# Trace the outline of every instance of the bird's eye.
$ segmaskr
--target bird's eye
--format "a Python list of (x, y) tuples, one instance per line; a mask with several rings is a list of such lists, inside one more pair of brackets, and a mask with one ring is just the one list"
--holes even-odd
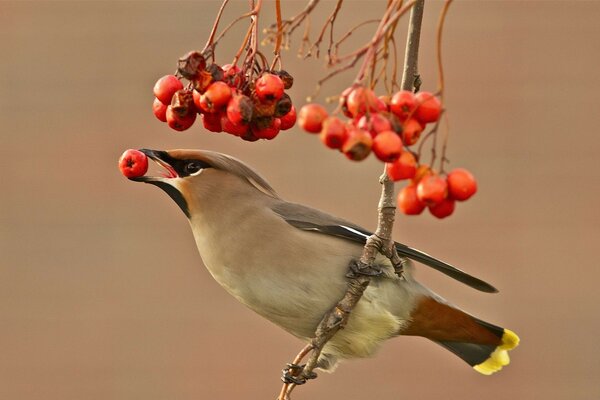
[(190, 161), (192, 162), (188, 162), (185, 166), (184, 169), (187, 174), (193, 174), (197, 172), (202, 168), (200, 163), (199, 163), (195, 161)]

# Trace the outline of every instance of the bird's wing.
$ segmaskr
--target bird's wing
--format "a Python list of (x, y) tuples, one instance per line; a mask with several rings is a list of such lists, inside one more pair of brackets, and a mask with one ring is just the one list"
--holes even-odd
[[(367, 239), (372, 233), (357, 225), (315, 209), (299, 204), (280, 201), (272, 206), (273, 211), (283, 218), (289, 224), (301, 230), (311, 231), (347, 239), (364, 245)], [(396, 249), (400, 255), (424, 264), (449, 276), (473, 288), (485, 292), (494, 293), (499, 291), (488, 283), (473, 276), (449, 264), (435, 258), (423, 252), (400, 243), (396, 242)]]

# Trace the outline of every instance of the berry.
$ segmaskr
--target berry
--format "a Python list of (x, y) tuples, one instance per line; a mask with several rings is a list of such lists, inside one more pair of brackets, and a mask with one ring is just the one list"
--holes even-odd
[(320, 133), (322, 129), (322, 124), (324, 120), (328, 117), (328, 113), (326, 109), (321, 105), (316, 103), (310, 103), (303, 106), (300, 110), (298, 116), (298, 123), (301, 128), (310, 133)]
[(386, 118), (380, 114), (371, 114), (369, 115), (363, 115), (359, 120), (357, 124), (358, 128), (369, 131), (369, 132), (374, 139), (379, 133), (384, 131), (388, 131), (392, 129), (390, 121)]
[(420, 122), (413, 118), (411, 118), (404, 122), (402, 129), (403, 135), (402, 133), (403, 142), (408, 146), (415, 144), (418, 140), (420, 136), (423, 131), (423, 127)]
[(331, 116), (326, 119), (323, 123), (323, 128), (320, 134), (320, 138), (323, 143), (328, 147), (332, 149), (339, 149), (343, 146), (348, 134), (347, 133), (346, 126), (338, 117)]
[(264, 127), (260, 127), (256, 125), (252, 125), (251, 130), (253, 134), (256, 138), (270, 140), (274, 138), (279, 134), (280, 130), (281, 122), (279, 118), (271, 118), (271, 122), (268, 126)]
[(167, 106), (160, 101), (159, 99), (155, 98), (153, 102), (152, 108), (153, 112), (157, 119), (158, 119), (163, 122), (166, 122), (166, 112)]
[(231, 89), (225, 82), (221, 81), (213, 82), (201, 96), (200, 101), (200, 108), (205, 112), (209, 113), (213, 113), (217, 112), (225, 106), (227, 105), (231, 97)]
[(396, 133), (390, 130), (379, 133), (373, 140), (373, 145), (372, 150), (378, 159), (384, 162), (392, 162), (398, 159), (402, 152), (402, 140)]
[(167, 124), (173, 129), (177, 131), (183, 131), (188, 129), (192, 126), (195, 121), (197, 113), (190, 113), (183, 116), (173, 110), (172, 106), (168, 106), (166, 113)]
[(267, 102), (276, 101), (280, 99), (283, 95), (284, 91), (284, 84), (282, 80), (279, 76), (269, 73), (263, 73), (255, 82), (255, 91), (258, 98), (261, 102)]
[(360, 161), (366, 158), (371, 152), (373, 140), (371, 136), (368, 132), (349, 124), (347, 127), (347, 137), (342, 147), (342, 151), (347, 158), (354, 161)]
[(448, 191), (446, 180), (439, 176), (434, 174), (424, 176), (417, 185), (417, 195), (420, 201), (428, 205), (438, 204), (447, 197)]
[(460, 201), (466, 200), (475, 194), (477, 190), (477, 182), (471, 173), (465, 169), (457, 168), (450, 172), (447, 177), (449, 196), (454, 199)]
[(250, 98), (244, 95), (234, 95), (230, 100), (227, 106), (227, 118), (234, 124), (247, 124), (251, 121), (253, 113), (253, 104)]
[(132, 149), (127, 149), (121, 156), (118, 163), (120, 171), (125, 177), (129, 178), (133, 178), (143, 176), (147, 172), (148, 166), (148, 159), (146, 155), (140, 151)]
[(275, 72), (276, 75), (283, 81), (284, 85), (284, 89), (289, 89), (293, 86), (294, 80), (294, 79), (291, 74), (284, 70), (280, 70)]
[(348, 95), (346, 102), (346, 106), (349, 113), (353, 118), (358, 118), (368, 112), (374, 112), (378, 111), (377, 104), (377, 98), (372, 90), (361, 86), (353, 89)]
[(226, 114), (221, 117), (221, 126), (223, 131), (230, 134), (237, 136), (242, 136), (246, 134), (249, 130), (249, 126), (246, 124), (236, 124), (230, 121)]
[(395, 181), (406, 179), (411, 179), (415, 176), (416, 172), (416, 161), (414, 155), (409, 151), (403, 151), (398, 159), (392, 163), (388, 163), (386, 166), (386, 172), (389, 178)]
[(439, 119), (441, 112), (441, 103), (439, 99), (429, 92), (420, 92), (416, 94), (415, 98), (418, 106), (413, 116), (422, 123), (426, 123), (435, 122)]
[(420, 165), (419, 165), (412, 180), (415, 184), (419, 183), (424, 177), (433, 174), (433, 172), (428, 164), (422, 164)]
[(171, 105), (171, 100), (174, 94), (179, 90), (183, 89), (183, 85), (178, 78), (173, 75), (165, 75), (156, 82), (154, 86), (153, 90), (155, 97), (159, 99), (163, 104), (167, 105)]
[(454, 212), (455, 206), (455, 200), (453, 199), (447, 198), (436, 204), (432, 205), (431, 204), (428, 208), (431, 214), (440, 219), (444, 218), (450, 215)]
[(282, 97), (277, 102), (275, 106), (273, 116), (278, 118), (288, 114), (292, 107), (292, 103), (291, 99), (289, 95), (284, 93)]
[(281, 130), (287, 130), (291, 128), (295, 125), (297, 117), (295, 108), (292, 104), (292, 106), (289, 112), (280, 118), (281, 124)]
[(201, 117), (204, 128), (212, 132), (222, 132), (222, 128), (221, 123), (222, 113), (208, 113), (206, 114), (202, 114)]
[(425, 205), (418, 199), (416, 185), (410, 184), (402, 189), (398, 194), (397, 203), (398, 207), (404, 214), (409, 215), (416, 215), (421, 214), (425, 207)]
[(410, 117), (414, 112), (416, 108), (417, 104), (414, 94), (411, 91), (403, 90), (402, 91), (396, 92), (391, 99), (390, 106), (391, 111), (402, 121), (404, 121)]
[(353, 89), (352, 87), (348, 87), (340, 94), (339, 101), (339, 105), (344, 115), (349, 118), (352, 118), (353, 116), (348, 109), (347, 100), (349, 95)]

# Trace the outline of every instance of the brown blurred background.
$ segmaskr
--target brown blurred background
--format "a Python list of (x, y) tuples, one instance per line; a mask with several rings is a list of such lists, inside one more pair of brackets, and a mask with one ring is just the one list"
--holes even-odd
[[(130, 183), (120, 175), (115, 162), (124, 148), (204, 148), (233, 154), (257, 168), (285, 198), (314, 206), (374, 228), (379, 187), (377, 181), (382, 165), (372, 159), (357, 165), (324, 148), (316, 138), (293, 129), (271, 142), (249, 144), (227, 135), (209, 134), (196, 127), (185, 133), (175, 133), (151, 116), (152, 86), (157, 78), (173, 71), (176, 59), (188, 50), (203, 47), (219, 2), (0, 2), (0, 165), (0, 398), (10, 400), (273, 399), (279, 388), (279, 371), (301, 347), (300, 342), (241, 306), (212, 280), (200, 261), (185, 217), (166, 195), (154, 187)], [(484, 319), (514, 329), (522, 338), (522, 346), (512, 353), (512, 365), (491, 378), (478, 375), (456, 357), (422, 338), (404, 338), (388, 342), (374, 359), (344, 363), (333, 376), (325, 374), (296, 392), (295, 399), (599, 399), (600, 331), (597, 248), (600, 229), (599, 196), (600, 52), (600, 2), (518, 2), (458, 1), (452, 6), (446, 25), (444, 49), (450, 124), (450, 165), (470, 168), (479, 179), (480, 193), (444, 222), (425, 214), (416, 218), (398, 217), (395, 239), (432, 253), (494, 283), (502, 292), (496, 295), (481, 294), (425, 268), (417, 269), (419, 278), (458, 305)], [(435, 90), (434, 33), (441, 2), (427, 2), (420, 64), (425, 89)], [(311, 92), (315, 78), (324, 75), (323, 61), (300, 63), (293, 49), (283, 60), (298, 82), (291, 94), (298, 105)], [(347, 1), (335, 28), (338, 35), (361, 19), (377, 17), (385, 2)], [(241, 27), (227, 36), (219, 50), (220, 63), (228, 62), (239, 45)], [(350, 73), (324, 87), (324, 94), (337, 94), (353, 79)], [(335, 3), (330, 1), (319, 6), (313, 19), (313, 34)], [(286, 0), (283, 13), (290, 17), (306, 3)], [(227, 20), (247, 10), (247, 2), (233, 2)], [(273, 3), (266, 1), (263, 23), (273, 21)], [(363, 44), (370, 28), (353, 41)]]

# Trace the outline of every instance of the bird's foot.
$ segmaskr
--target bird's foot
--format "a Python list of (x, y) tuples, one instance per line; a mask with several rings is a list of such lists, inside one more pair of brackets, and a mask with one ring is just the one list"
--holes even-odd
[(282, 371), (282, 377), (281, 379), (284, 383), (289, 384), (302, 385), (308, 380), (317, 378), (317, 374), (313, 372), (305, 373), (304, 370), (305, 365), (301, 365), (292, 363), (288, 363)]
[(349, 270), (346, 275), (346, 277), (351, 278), (355, 278), (361, 275), (372, 277), (381, 275), (383, 272), (379, 266), (375, 265), (369, 265), (364, 263), (359, 260), (352, 260), (348, 266)]

